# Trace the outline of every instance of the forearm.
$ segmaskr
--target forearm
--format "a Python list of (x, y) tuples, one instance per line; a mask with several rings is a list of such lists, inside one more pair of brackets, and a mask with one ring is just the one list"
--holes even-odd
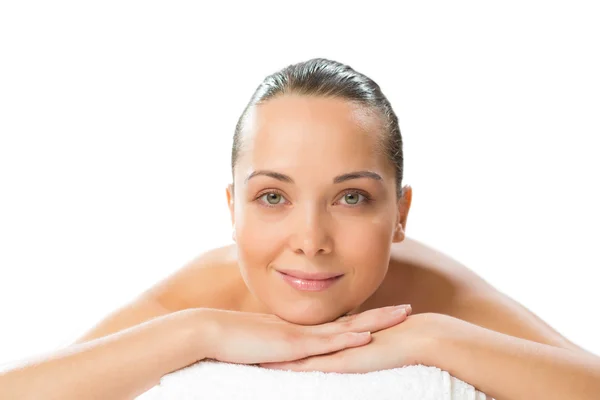
[(166, 308), (155, 298), (151, 296), (142, 296), (137, 299), (112, 313), (86, 333), (81, 337), (77, 339), (75, 343), (81, 343), (108, 335), (142, 323), (152, 319), (178, 311)]
[(498, 400), (508, 399), (541, 398), (548, 400), (573, 398), (582, 399), (596, 399), (600, 390), (600, 358), (586, 353), (554, 347), (510, 336), (467, 323), (463, 321), (456, 320), (452, 323), (457, 329), (446, 329), (434, 343), (428, 357), (428, 364), (437, 366)]
[(39, 359), (0, 374), (0, 398), (29, 399), (113, 399), (117, 400), (134, 398), (159, 383), (161, 376), (191, 364), (202, 358), (198, 353), (200, 337), (196, 337), (200, 324), (198, 310), (186, 310), (157, 318), (114, 334), (80, 344), (73, 345), (47, 357)]

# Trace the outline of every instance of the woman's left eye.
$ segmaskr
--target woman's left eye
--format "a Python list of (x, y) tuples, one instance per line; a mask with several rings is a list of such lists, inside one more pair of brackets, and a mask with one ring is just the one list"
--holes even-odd
[[(341, 200), (343, 200), (349, 205), (354, 205), (359, 204), (368, 200), (368, 198), (364, 195), (360, 193), (356, 192), (347, 192), (342, 196)], [(362, 196), (363, 200), (359, 200)]]

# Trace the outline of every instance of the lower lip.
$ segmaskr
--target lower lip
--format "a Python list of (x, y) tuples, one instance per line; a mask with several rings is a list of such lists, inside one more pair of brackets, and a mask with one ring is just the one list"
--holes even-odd
[(294, 288), (298, 290), (315, 292), (324, 290), (330, 287), (338, 281), (343, 275), (323, 280), (315, 280), (303, 279), (291, 276), (277, 271), (284, 281)]

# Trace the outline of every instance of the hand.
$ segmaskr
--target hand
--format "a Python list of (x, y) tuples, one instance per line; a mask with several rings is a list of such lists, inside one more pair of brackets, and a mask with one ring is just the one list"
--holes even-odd
[(290, 323), (274, 315), (207, 309), (203, 309), (203, 320), (207, 329), (202, 340), (201, 353), (204, 357), (225, 362), (244, 364), (254, 364), (272, 362), (292, 361), (319, 354), (325, 354), (352, 347), (362, 346), (372, 341), (369, 332), (375, 332), (398, 324), (405, 320), (411, 307), (399, 306), (381, 308), (342, 318), (332, 322), (319, 325), (307, 326)]
[(452, 329), (453, 318), (445, 315), (432, 313), (425, 313), (410, 316), (402, 323), (380, 331), (372, 335), (372, 341), (366, 345), (359, 347), (341, 350), (332, 354), (318, 355), (291, 362), (271, 363), (260, 363), (263, 368), (280, 369), (296, 371), (315, 371), (345, 373), (363, 373), (420, 364), (429, 365), (436, 341), (437, 335), (445, 329)]

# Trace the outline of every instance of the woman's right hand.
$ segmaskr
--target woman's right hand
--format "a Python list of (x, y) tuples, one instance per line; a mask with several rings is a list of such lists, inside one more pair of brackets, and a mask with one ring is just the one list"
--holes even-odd
[(319, 354), (326, 354), (347, 348), (365, 345), (371, 341), (370, 333), (388, 328), (404, 321), (411, 312), (410, 306), (393, 306), (369, 310), (362, 313), (344, 317), (329, 323), (307, 326), (290, 323), (274, 315), (210, 309), (201, 309), (202, 319), (203, 333), (198, 339), (201, 357), (230, 363), (249, 364), (290, 361), (296, 360)]

